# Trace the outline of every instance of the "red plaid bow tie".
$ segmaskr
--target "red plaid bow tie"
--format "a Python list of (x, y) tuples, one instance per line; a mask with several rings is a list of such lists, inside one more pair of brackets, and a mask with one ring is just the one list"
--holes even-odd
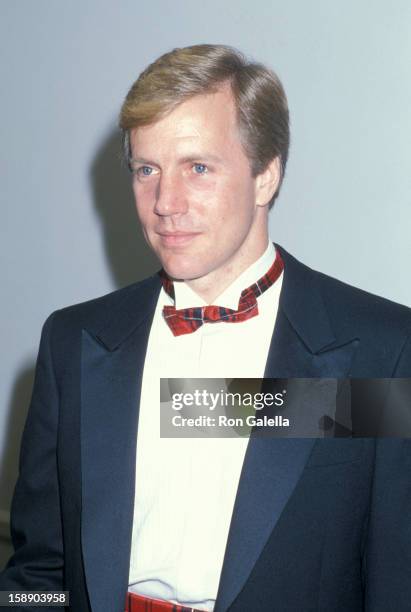
[[(175, 306), (164, 306), (163, 311), (163, 315), (173, 334), (177, 336), (194, 332), (205, 323), (228, 322), (239, 322), (244, 321), (258, 315), (258, 307), (257, 300), (258, 296), (265, 292), (278, 278), (283, 270), (284, 264), (278, 251), (277, 251), (275, 260), (268, 272), (255, 283), (246, 289), (242, 291), (237, 310), (227, 308), (213, 305), (209, 305), (202, 307), (192, 307), (180, 309), (176, 309)], [(164, 289), (171, 298), (175, 301), (175, 295), (173, 282), (163, 271), (161, 275)]]

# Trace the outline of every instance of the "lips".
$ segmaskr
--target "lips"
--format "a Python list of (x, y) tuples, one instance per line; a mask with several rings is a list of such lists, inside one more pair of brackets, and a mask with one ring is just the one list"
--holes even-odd
[(198, 232), (191, 232), (193, 233), (185, 232), (165, 232), (161, 233), (159, 232), (158, 234), (160, 237), (162, 243), (166, 246), (178, 246), (185, 245), (192, 241), (196, 237), (201, 234)]

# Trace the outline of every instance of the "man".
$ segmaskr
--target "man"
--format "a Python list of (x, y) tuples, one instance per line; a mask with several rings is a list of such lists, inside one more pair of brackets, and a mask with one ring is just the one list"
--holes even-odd
[(237, 51), (220, 45), (198, 45), (166, 53), (141, 74), (127, 96), (120, 116), (138, 214), (147, 240), (161, 262), (164, 272), (104, 297), (53, 313), (43, 327), (33, 396), (22, 443), (20, 474), (12, 506), (12, 532), (16, 551), (1, 578), (1, 589), (70, 590), (72, 611), (121, 612), (127, 597), (129, 610), (190, 609), (224, 611), (404, 611), (409, 609), (411, 557), (411, 450), (409, 441), (362, 439), (168, 439), (159, 437), (159, 377), (283, 378), (292, 377), (408, 377), (411, 372), (411, 311), (310, 270), (268, 239), (268, 209), (278, 194), (287, 162), (289, 138), (287, 102), (279, 79), (264, 66), (247, 62)]

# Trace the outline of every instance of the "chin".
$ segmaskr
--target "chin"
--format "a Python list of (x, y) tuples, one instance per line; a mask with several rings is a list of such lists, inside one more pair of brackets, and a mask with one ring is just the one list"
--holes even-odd
[(182, 280), (187, 281), (196, 279), (206, 275), (208, 270), (200, 269), (198, 266), (188, 265), (183, 262), (162, 261), (163, 268), (170, 277), (176, 280)]
[(171, 267), (163, 266), (165, 270), (169, 277), (175, 280), (185, 281), (189, 281), (199, 277), (203, 276), (203, 274), (189, 271), (191, 270), (183, 269), (177, 267)]

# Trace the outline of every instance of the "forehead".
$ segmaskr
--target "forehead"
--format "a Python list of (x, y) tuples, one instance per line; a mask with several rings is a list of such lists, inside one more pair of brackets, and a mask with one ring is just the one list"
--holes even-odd
[(159, 146), (181, 147), (198, 144), (210, 144), (224, 148), (231, 147), (236, 144), (240, 145), (240, 141), (237, 120), (237, 113), (234, 99), (230, 86), (226, 85), (212, 93), (197, 95), (179, 104), (176, 108), (154, 124), (141, 127), (131, 130), (130, 138), (133, 154), (141, 148), (145, 148), (150, 145)]

